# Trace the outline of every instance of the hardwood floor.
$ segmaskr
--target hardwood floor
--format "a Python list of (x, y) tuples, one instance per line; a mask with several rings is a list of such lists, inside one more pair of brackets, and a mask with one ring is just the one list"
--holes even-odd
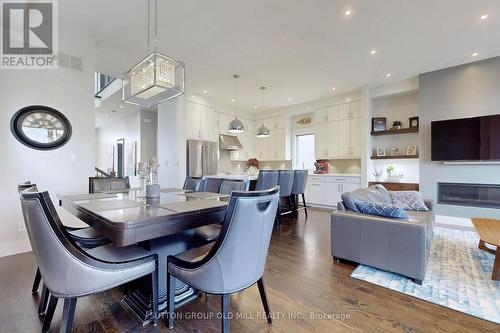
[[(328, 212), (310, 209), (308, 219), (301, 213), (298, 220), (283, 218), (281, 226), (274, 231), (264, 277), (271, 309), (274, 313), (273, 325), (268, 325), (265, 319), (259, 317), (263, 311), (256, 285), (232, 297), (231, 302), (232, 312), (235, 317), (231, 322), (232, 332), (441, 332), (500, 332), (500, 326), (492, 323), (370, 284), (349, 277), (355, 265), (343, 262), (335, 264), (330, 255), (330, 221)], [(167, 329), (165, 321), (161, 320), (158, 327), (147, 326), (143, 328), (118, 304), (123, 292), (119, 289), (78, 300), (74, 328), (75, 332), (220, 332), (221, 322), (216, 317), (220, 309), (220, 296), (202, 296), (176, 311), (178, 317), (172, 330)], [(38, 305), (38, 296), (31, 296), (31, 286), (36, 267), (34, 256), (30, 253), (0, 258), (0, 332), (40, 332), (41, 321), (36, 314)], [(60, 301), (53, 322), (51, 332), (58, 332), (62, 306)], [(187, 319), (199, 314), (203, 319)], [(327, 319), (318, 319), (325, 315)]]

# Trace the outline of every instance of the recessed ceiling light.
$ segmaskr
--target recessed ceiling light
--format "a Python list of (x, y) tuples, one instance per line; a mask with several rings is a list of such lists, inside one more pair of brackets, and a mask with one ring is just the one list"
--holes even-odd
[(291, 96), (289, 99), (288, 97), (288, 101), (291, 102), (292, 100)]
[(206, 94), (209, 92), (207, 90), (203, 90), (203, 93)]
[(392, 77), (392, 75), (393, 74), (389, 73), (387, 74), (386, 75), (387, 79), (388, 78)]
[(108, 115), (106, 112), (105, 116), (107, 117)]
[(483, 20), (487, 19), (489, 15), (487, 14), (485, 14), (479, 17), (481, 18), (479, 19)]
[(346, 101), (349, 102), (351, 101), (351, 98), (347, 98)]
[(125, 107), (122, 105), (120, 105), (120, 108), (123, 109)]
[(335, 91), (337, 89), (334, 87), (332, 87), (332, 91)]
[(254, 109), (257, 109), (257, 106), (253, 106)]
[(376, 54), (378, 52), (375, 50), (371, 50), (370, 53), (372, 55)]
[(349, 16), (353, 13), (352, 12), (351, 10), (346, 10), (344, 14), (346, 15), (344, 16)]
[(473, 58), (474, 57), (476, 57), (480, 54), (477, 52), (476, 52), (472, 53)]

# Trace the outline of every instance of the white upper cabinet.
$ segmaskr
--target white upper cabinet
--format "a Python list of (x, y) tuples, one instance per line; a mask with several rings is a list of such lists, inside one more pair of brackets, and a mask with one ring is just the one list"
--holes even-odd
[(229, 124), (234, 118), (234, 116), (227, 114), (223, 113), (219, 113), (218, 128), (218, 129), (219, 134), (229, 134), (228, 129)]
[(186, 104), (186, 111), (184, 117), (185, 117), (184, 126), (185, 134), (187, 139), (193, 139), (198, 140), (202, 139), (200, 124), (201, 124), (200, 114), (200, 110), (201, 106), (198, 104), (187, 101)]
[[(290, 159), (291, 144), (290, 141), (290, 129), (287, 123), (285, 116), (276, 117), (253, 121), (254, 129), (253, 138), (254, 142), (253, 152), (256, 158), (265, 161), (281, 161)], [(267, 138), (256, 138), (257, 129), (263, 125), (266, 126), (270, 131), (270, 136)]]
[(201, 139), (214, 142), (218, 142), (218, 113), (213, 108), (202, 105), (200, 108), (201, 118), (201, 128), (200, 126), (201, 134)]
[(315, 129), (315, 159), (331, 159), (340, 158), (344, 159), (355, 158), (359, 158), (361, 154), (361, 102), (357, 101), (351, 103), (347, 103), (319, 108), (315, 112), (315, 118), (316, 122)]
[(253, 121), (243, 118), (239, 118), (243, 123), (245, 127), (245, 131), (243, 133), (231, 134), (237, 136), (239, 140), (242, 145), (242, 149), (235, 151), (230, 152), (230, 159), (233, 161), (247, 161), (249, 158), (254, 157), (254, 140), (255, 134)]

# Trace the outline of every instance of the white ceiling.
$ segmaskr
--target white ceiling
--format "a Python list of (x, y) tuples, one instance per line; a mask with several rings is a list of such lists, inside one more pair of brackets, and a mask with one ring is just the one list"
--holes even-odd
[[(186, 63), (186, 87), (190, 94), (200, 93), (206, 89), (215, 101), (224, 105), (230, 104), (234, 92), (232, 74), (239, 73), (239, 105), (244, 109), (250, 110), (261, 101), (259, 86), (268, 85), (265, 109), (305, 102), (353, 90), (368, 84), (379, 84), (413, 76), (420, 73), (500, 55), (500, 0), (346, 0), (185, 0), (179, 1), (159, 0), (159, 50)], [(98, 71), (118, 76), (146, 55), (146, 0), (67, 0), (59, 2), (60, 26), (75, 26), (89, 33), (97, 42), (96, 62)], [(353, 12), (349, 17), (343, 15), (348, 8)], [(485, 13), (490, 16), (485, 20), (478, 18)], [(378, 50), (374, 56), (369, 53), (372, 49)], [(472, 52), (479, 52), (478, 57), (472, 57)], [(387, 73), (393, 74), (390, 79), (386, 78)]]

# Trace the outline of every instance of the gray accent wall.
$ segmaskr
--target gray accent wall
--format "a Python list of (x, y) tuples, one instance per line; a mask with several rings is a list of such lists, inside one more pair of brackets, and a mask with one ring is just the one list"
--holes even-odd
[(158, 118), (158, 112), (149, 110), (140, 110), (140, 157), (139, 161), (145, 162), (149, 160), (150, 158), (158, 156), (157, 147)]
[[(440, 162), (431, 162), (431, 121), (489, 115), (500, 114), (500, 56), (482, 61), (427, 73), (420, 75), (420, 145), (420, 187), (423, 197), (432, 199), (437, 203), (437, 182), (454, 182), (500, 184), (500, 165), (486, 164), (446, 165)], [(447, 205), (436, 205), (436, 214), (460, 217), (485, 217), (500, 218), (500, 210), (494, 209), (466, 207)], [(455, 143), (449, 142), (450, 146)]]

